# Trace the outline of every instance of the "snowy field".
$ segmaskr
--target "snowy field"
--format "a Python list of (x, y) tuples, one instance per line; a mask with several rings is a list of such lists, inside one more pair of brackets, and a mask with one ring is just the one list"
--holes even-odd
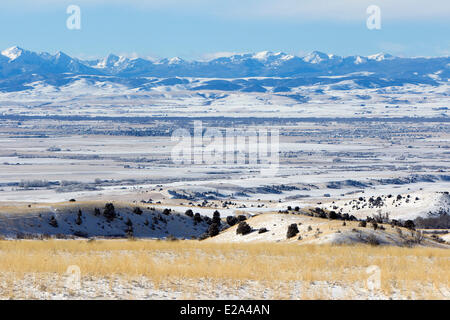
[[(326, 84), (305, 85), (290, 89), (286, 92), (266, 92), (242, 92), (215, 90), (198, 91), (188, 86), (171, 85), (155, 87), (150, 91), (144, 91), (118, 84), (108, 83), (108, 77), (99, 82), (82, 78), (64, 86), (54, 86), (37, 82), (31, 83), (28, 90), (16, 92), (0, 92), (0, 114), (11, 116), (39, 116), (48, 115), (71, 116), (146, 117), (232, 117), (236, 118), (249, 117), (260, 117), (303, 118), (308, 117), (331, 118), (421, 117), (434, 118), (448, 117), (449, 85), (442, 81), (439, 86), (423, 84), (407, 84), (400, 86), (367, 88), (359, 86), (352, 80), (346, 80), (332, 85)], [(200, 88), (204, 83), (218, 79), (201, 78), (195, 79), (188, 79)]]
[[(180, 128), (192, 129), (193, 120), (152, 120), (122, 119), (117, 121), (107, 120), (60, 120), (52, 118), (36, 119), (26, 118), (21, 120), (1, 119), (0, 134), (0, 201), (7, 203), (61, 202), (71, 200), (122, 200), (136, 203), (145, 202), (161, 208), (167, 207), (183, 212), (190, 206), (200, 204), (205, 200), (211, 200), (210, 204), (198, 208), (199, 213), (211, 216), (218, 207), (228, 215), (239, 211), (253, 213), (284, 209), (289, 205), (302, 207), (323, 204), (329, 208), (341, 204), (341, 209), (352, 210), (344, 205), (348, 199), (386, 195), (410, 194), (416, 200), (396, 206), (377, 208), (390, 211), (391, 216), (414, 217), (431, 211), (448, 210), (448, 202), (440, 202), (435, 193), (449, 191), (450, 181), (449, 170), (450, 128), (446, 121), (319, 121), (272, 120), (250, 119), (232, 120), (228, 118), (202, 121), (203, 128), (222, 130), (232, 127), (245, 130), (276, 129), (280, 131), (277, 169), (272, 175), (264, 175), (255, 163), (176, 163), (171, 153), (176, 144), (169, 133)], [(375, 209), (370, 211), (352, 212), (359, 217), (376, 213)], [(235, 204), (225, 207), (213, 201), (232, 200)]]

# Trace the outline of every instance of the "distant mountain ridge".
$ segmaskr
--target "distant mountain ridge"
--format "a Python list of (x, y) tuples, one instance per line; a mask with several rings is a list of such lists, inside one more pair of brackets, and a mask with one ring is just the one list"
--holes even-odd
[(136, 82), (142, 83), (144, 78), (172, 78), (177, 77), (214, 78), (229, 79), (255, 77), (295, 79), (301, 83), (308, 84), (333, 77), (355, 74), (355, 77), (369, 76), (373, 79), (372, 84), (376, 85), (376, 81), (396, 81), (402, 83), (413, 83), (436, 84), (440, 82), (448, 82), (450, 73), (450, 57), (422, 58), (402, 58), (383, 53), (367, 56), (350, 56), (344, 57), (315, 51), (303, 57), (291, 55), (281, 52), (275, 52), (265, 51), (257, 53), (238, 54), (227, 57), (216, 58), (208, 61), (187, 61), (180, 58), (163, 59), (158, 61), (153, 61), (141, 58), (129, 58), (112, 54), (102, 59), (88, 61), (74, 58), (62, 52), (58, 52), (54, 55), (47, 53), (37, 53), (17, 47), (13, 47), (2, 51), (0, 57), (0, 91), (19, 91), (25, 89), (28, 82), (43, 81), (56, 86), (66, 84), (74, 76), (87, 76), (110, 77), (109, 81), (130, 85)]

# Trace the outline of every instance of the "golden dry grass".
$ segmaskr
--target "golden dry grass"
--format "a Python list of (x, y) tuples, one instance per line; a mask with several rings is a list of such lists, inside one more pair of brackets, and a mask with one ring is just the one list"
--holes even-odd
[[(204, 281), (212, 281), (212, 287), (227, 286), (231, 289), (241, 283), (256, 283), (259, 288), (258, 295), (253, 291), (252, 297), (261, 298), (260, 293), (266, 288), (272, 288), (272, 298), (291, 298), (292, 286), (297, 282), (308, 285), (322, 283), (326, 286), (313, 292), (304, 291), (301, 298), (330, 298), (329, 294), (322, 293), (332, 284), (350, 288), (356, 285), (364, 289), (367, 278), (366, 267), (373, 265), (379, 266), (381, 273), (381, 294), (388, 298), (398, 292), (401, 297), (446, 298), (439, 288), (450, 288), (450, 251), (436, 248), (410, 248), (355, 246), (302, 246), (286, 243), (231, 244), (208, 243), (195, 241), (123, 241), (119, 240), (71, 241), (52, 240), (48, 241), (28, 241), (0, 241), (0, 273), (6, 282), (0, 296), (8, 296), (7, 288), (12, 286), (8, 279), (22, 279), (31, 274), (38, 275), (64, 275), (69, 265), (78, 265), (83, 277), (100, 278), (120, 278), (129, 280), (143, 277), (157, 286), (166, 290), (174, 290), (181, 285), (194, 282), (186, 294), (196, 296), (195, 290), (202, 290), (197, 286)], [(359, 298), (357, 294), (352, 296), (346, 298)]]

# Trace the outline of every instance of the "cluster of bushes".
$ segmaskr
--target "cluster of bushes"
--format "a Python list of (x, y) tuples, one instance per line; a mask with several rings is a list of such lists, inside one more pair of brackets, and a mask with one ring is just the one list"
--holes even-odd
[(400, 220), (393, 219), (388, 222), (390, 223), (392, 227), (403, 227), (411, 230), (415, 230), (416, 227), (414, 221), (410, 220), (408, 220), (404, 221)]
[(369, 220), (369, 219), (377, 222), (378, 223), (388, 223), (390, 222), (389, 213), (382, 214), (381, 212), (378, 214), (373, 215), (373, 217), (367, 217), (368, 222)]
[(198, 213), (195, 213), (194, 218), (193, 216), (194, 222), (199, 223), (203, 221), (203, 220), (202, 216)]
[(428, 229), (449, 229), (450, 227), (450, 215), (446, 213), (445, 213), (434, 216), (424, 218), (420, 217), (419, 217), (414, 220), (414, 224), (419, 228)]
[(216, 217), (212, 219), (206, 216), (201, 216), (200, 213), (195, 213), (195, 215), (191, 209), (189, 209), (185, 211), (185, 215), (189, 217), (193, 218), (195, 224), (203, 222), (205, 222), (210, 225), (213, 223), (213, 219), (215, 219), (214, 222), (218, 223), (220, 226), (220, 213), (217, 211), (214, 212), (214, 217)]
[(372, 223), (371, 224), (374, 230), (380, 229), (382, 230), (386, 229), (380, 224), (383, 223), (390, 223), (392, 227), (403, 227), (411, 230), (415, 230), (416, 226), (412, 220), (400, 221), (402, 220), (394, 220), (396, 219), (390, 220), (388, 218), (388, 213), (384, 216), (380, 214), (380, 215), (372, 217), (368, 217), (364, 220), (360, 221), (358, 226), (361, 227), (366, 227), (368, 223)]
[(115, 208), (113, 204), (111, 203), (106, 203), (105, 206), (103, 213), (104, 217), (110, 222), (114, 220), (116, 216)]
[(229, 226), (233, 226), (238, 223), (246, 220), (247, 219), (245, 215), (240, 215), (238, 216), (227, 216), (226, 221)]
[(212, 223), (209, 227), (207, 232), (209, 237), (213, 237), (219, 234), (220, 230), (220, 228), (218, 224), (216, 223)]
[(221, 227), (221, 219), (219, 211), (215, 210), (213, 214), (213, 218), (209, 221), (206, 223), (210, 224), (208, 229), (207, 233), (209, 237), (213, 237), (219, 234)]
[[(38, 240), (59, 239), (70, 239), (74, 240), (77, 235), (74, 232), (74, 235), (70, 235), (58, 233), (58, 234), (51, 235), (46, 233), (42, 234), (34, 234), (22, 233), (20, 232), (16, 234), (16, 239), (19, 240), (25, 240), (23, 239), (32, 240)], [(0, 237), (0, 240), (5, 240), (4, 238)]]
[(326, 219), (326, 218), (334, 220), (340, 220), (357, 221), (357, 219), (355, 216), (347, 214), (348, 213), (342, 214), (338, 212), (332, 211), (327, 212), (321, 208), (317, 207), (313, 209), (312, 208), (310, 213), (309, 214), (305, 212), (306, 215), (322, 218)]
[(252, 229), (248, 223), (244, 221), (241, 221), (238, 226), (236, 230), (236, 234), (239, 235), (239, 234), (244, 235), (248, 234), (252, 232)]
[(199, 237), (199, 240), (203, 240), (209, 237), (213, 237), (219, 234), (222, 227), (222, 223), (219, 211), (216, 210), (213, 214), (213, 218), (212, 219), (207, 216), (201, 216), (199, 212), (194, 214), (192, 210), (188, 209), (185, 213), (187, 216), (193, 218), (195, 224), (202, 222), (206, 222), (209, 226), (207, 231)]
[(158, 216), (153, 216), (153, 219), (152, 217), (153, 224), (158, 224), (159, 220), (160, 221), (163, 223), (167, 223), (167, 220), (160, 214), (156, 215)]
[(26, 188), (33, 188), (44, 187), (48, 187), (52, 185), (59, 184), (56, 182), (50, 182), (46, 180), (23, 180), (19, 183), (19, 187)]
[(87, 190), (88, 191), (101, 190), (97, 186), (90, 183), (86, 183), (75, 181), (71, 181), (63, 180), (59, 182), (55, 182), (61, 187), (56, 188), (55, 191), (59, 193), (70, 192), (83, 191)]
[(369, 198), (368, 203), (369, 201), (369, 204), (373, 207), (381, 207), (385, 204), (384, 203), (381, 197), (379, 196), (376, 198), (372, 198), (374, 197)]

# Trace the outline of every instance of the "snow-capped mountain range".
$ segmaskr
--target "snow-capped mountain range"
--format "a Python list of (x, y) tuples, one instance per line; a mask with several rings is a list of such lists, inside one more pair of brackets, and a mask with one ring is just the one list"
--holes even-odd
[[(205, 88), (232, 91), (237, 90), (258, 91), (269, 82), (276, 82), (276, 87), (288, 87), (320, 83), (335, 82), (337, 77), (346, 77), (365, 87), (380, 87), (396, 85), (402, 85), (406, 83), (436, 85), (443, 82), (448, 82), (450, 73), (450, 57), (424, 58), (403, 58), (385, 54), (379, 54), (368, 56), (353, 56), (343, 57), (315, 51), (302, 57), (287, 54), (280, 52), (276, 53), (265, 51), (254, 54), (241, 54), (204, 61), (187, 61), (180, 58), (163, 59), (158, 61), (140, 58), (129, 58), (111, 54), (102, 59), (86, 61), (71, 57), (61, 51), (54, 54), (33, 52), (17, 47), (13, 47), (0, 52), (0, 91), (21, 91), (29, 88), (28, 84), (39, 81), (56, 87), (67, 84), (81, 77), (88, 76), (98, 81), (109, 82), (139, 88), (152, 88), (148, 78), (165, 79), (167, 85), (177, 85), (186, 82), (181, 78), (219, 78), (224, 80), (216, 81), (211, 87)], [(229, 82), (224, 79), (255, 78), (251, 85), (244, 86), (237, 81)]]

